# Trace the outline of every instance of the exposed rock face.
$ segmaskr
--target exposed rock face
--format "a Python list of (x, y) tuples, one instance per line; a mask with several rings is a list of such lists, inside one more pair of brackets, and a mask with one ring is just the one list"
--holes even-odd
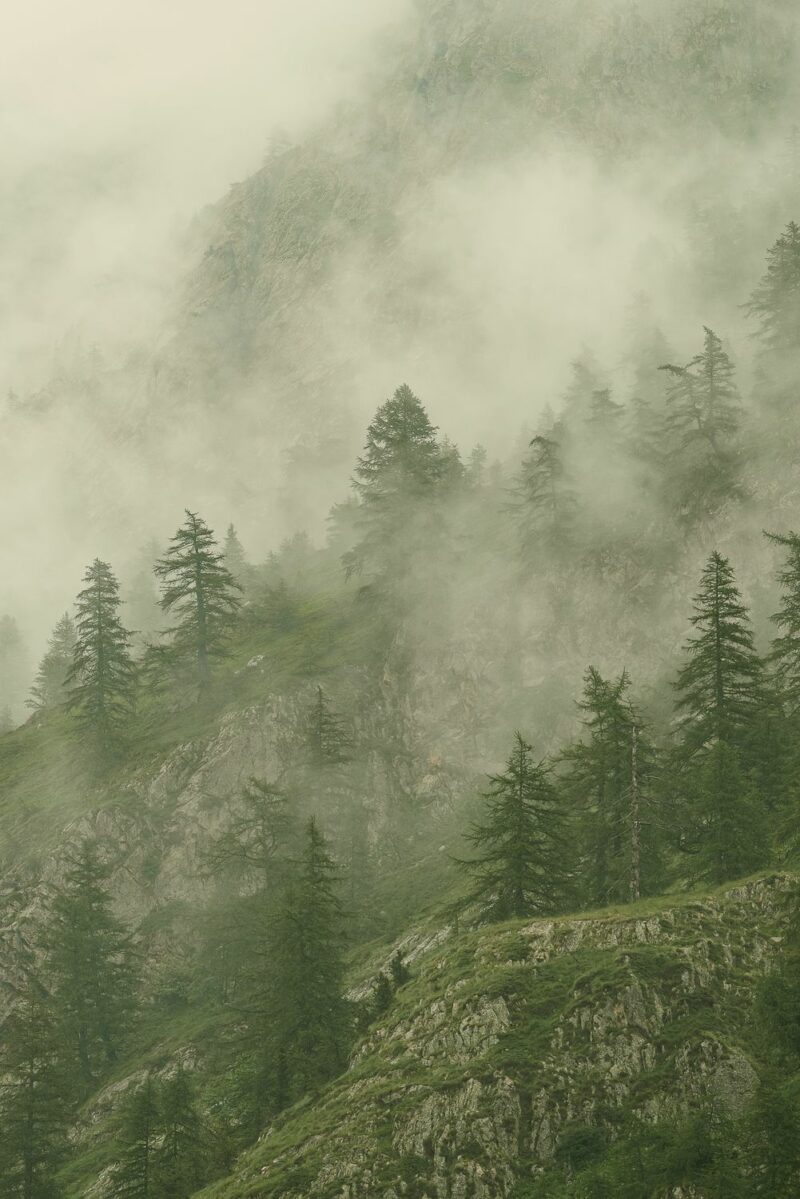
[(613, 1137), (615, 1118), (677, 1121), (709, 1099), (733, 1116), (740, 1114), (755, 1089), (756, 1075), (746, 1050), (749, 999), (753, 985), (779, 947), (789, 899), (797, 894), (797, 879), (780, 875), (739, 886), (701, 902), (679, 901), (653, 914), (576, 918), (486, 929), (433, 946), (417, 962), (415, 979), (400, 992), (391, 1011), (355, 1055), (349, 1074), (325, 1093), (313, 1111), (289, 1116), (269, 1131), (222, 1194), (271, 1196), (364, 1199), (506, 1199), (520, 1179), (533, 1177), (550, 1163), (566, 1128), (598, 1126)]

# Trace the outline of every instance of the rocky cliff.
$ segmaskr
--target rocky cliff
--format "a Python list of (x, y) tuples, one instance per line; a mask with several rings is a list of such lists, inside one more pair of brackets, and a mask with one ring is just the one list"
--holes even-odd
[(773, 875), (705, 896), (662, 901), (625, 912), (487, 928), (463, 936), (444, 930), (405, 945), (416, 977), (399, 992), (394, 1007), (356, 1050), (349, 1072), (336, 1084), (268, 1129), (227, 1182), (209, 1189), (208, 1196), (340, 1199), (499, 1199), (522, 1194), (525, 1183), (542, 1175), (577, 1131), (593, 1130), (610, 1142), (641, 1121), (676, 1123), (708, 1104), (733, 1118), (740, 1116), (758, 1085), (750, 1054), (752, 988), (776, 957), (799, 886), (794, 875)]

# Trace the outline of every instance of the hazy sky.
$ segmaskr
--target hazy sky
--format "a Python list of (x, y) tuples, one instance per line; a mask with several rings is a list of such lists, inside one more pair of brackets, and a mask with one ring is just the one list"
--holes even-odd
[(153, 305), (152, 288), (171, 278), (162, 258), (191, 215), (259, 165), (271, 131), (278, 126), (297, 136), (341, 99), (356, 93), (369, 65), (374, 37), (408, 9), (408, 0), (224, 0), (71, 0), (6, 0), (0, 46), (0, 384), (4, 387), (46, 379), (48, 342), (86, 322), (102, 338), (124, 323), (135, 322)]

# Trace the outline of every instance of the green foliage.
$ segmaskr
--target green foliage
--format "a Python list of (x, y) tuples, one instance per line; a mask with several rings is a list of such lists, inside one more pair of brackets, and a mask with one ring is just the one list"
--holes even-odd
[(218, 551), (213, 532), (197, 514), (186, 510), (186, 520), (173, 537), (165, 556), (156, 563), (155, 572), (162, 583), (161, 608), (176, 621), (168, 632), (172, 656), (178, 659), (191, 658), (195, 664), (198, 684), (202, 690), (207, 687), (211, 677), (212, 661), (228, 654), (228, 637), (241, 602), (238, 593), (241, 589), (225, 563), (223, 554)]
[(149, 1073), (143, 1083), (130, 1095), (121, 1113), (119, 1141), (120, 1145), (119, 1161), (111, 1181), (111, 1192), (115, 1199), (154, 1199), (162, 1193), (157, 1187), (155, 1164), (159, 1115), (154, 1081)]
[(785, 534), (766, 534), (768, 541), (785, 549), (786, 559), (777, 576), (781, 591), (781, 606), (771, 618), (780, 632), (771, 645), (770, 661), (774, 666), (776, 681), (781, 696), (793, 716), (800, 710), (800, 535), (790, 531)]
[(727, 741), (735, 747), (745, 745), (749, 726), (761, 702), (762, 690), (762, 665), (756, 652), (747, 609), (742, 602), (729, 560), (714, 550), (703, 571), (700, 590), (694, 600), (694, 613), (690, 620), (697, 634), (684, 646), (688, 659), (678, 675), (677, 686), (680, 696), (677, 707), (682, 717), (682, 737), (686, 752), (692, 754), (716, 739)]
[(272, 942), (272, 968), (267, 987), (268, 1036), (273, 1048), (276, 1102), (280, 1106), (342, 1070), (350, 1034), (350, 1016), (344, 996), (343, 913), (336, 891), (337, 870), (314, 818), (306, 826), (302, 851), (291, 876), (276, 922)]
[(390, 581), (397, 588), (408, 582), (406, 577), (414, 551), (435, 539), (437, 529), (432, 506), (443, 479), (453, 477), (436, 439), (436, 431), (420, 401), (407, 385), (402, 385), (379, 409), (368, 429), (365, 449), (356, 466), (354, 484), (359, 501), (356, 523), (360, 535), (357, 545), (345, 553), (343, 560), (348, 577), (366, 570), (383, 583)]
[(534, 572), (544, 556), (567, 554), (574, 534), (576, 500), (566, 481), (559, 444), (551, 438), (537, 435), (530, 443), (530, 453), (524, 458), (514, 484), (514, 511), (519, 530), (521, 559), (526, 572)]
[(490, 790), (485, 794), (486, 812), (484, 819), (472, 827), (467, 839), (477, 849), (477, 857), (464, 864), (475, 877), (475, 884), (469, 896), (470, 901), (484, 904), (495, 919), (554, 913), (564, 905), (568, 877), (567, 854), (563, 818), (549, 770), (543, 763), (534, 763), (532, 747), (517, 732), (516, 742), (503, 774), (490, 776)]
[(792, 220), (767, 253), (767, 270), (752, 295), (746, 307), (749, 314), (759, 321), (759, 335), (766, 347), (776, 352), (796, 350), (800, 344), (800, 226)]
[[(715, 883), (750, 873), (764, 864), (768, 855), (768, 846), (765, 834), (763, 806), (753, 793), (751, 786), (740, 768), (738, 754), (726, 741), (718, 740), (713, 743), (706, 753), (697, 777), (697, 794), (695, 798), (693, 842), (697, 857), (698, 875)], [(692, 844), (692, 833), (687, 839)]]
[(68, 695), (67, 681), (73, 662), (77, 636), (75, 625), (69, 614), (65, 613), (57, 623), (49, 640), (47, 649), (40, 663), (27, 705), (35, 709), (52, 708), (66, 701)]
[(63, 881), (55, 888), (50, 899), (43, 936), (47, 975), (52, 994), (52, 1005), (66, 1061), (73, 1072), (79, 1091), (84, 1091), (117, 1058), (134, 1008), (132, 957), (128, 932), (112, 913), (109, 883), (112, 867), (101, 859), (96, 841), (86, 839), (66, 859)]
[(344, 720), (332, 708), (321, 686), (318, 686), (315, 700), (307, 715), (305, 733), (305, 738), (308, 760), (313, 767), (320, 768), (341, 765), (349, 760), (352, 743), (352, 737)]
[(118, 583), (108, 564), (96, 558), (83, 577), (86, 585), (77, 598), (77, 631), (72, 664), (67, 679), (69, 691), (68, 704), (94, 745), (99, 760), (106, 762), (124, 747), (126, 729), (134, 706), (136, 674), (130, 651), (131, 636), (119, 618), (120, 597)]
[(46, 995), (35, 979), (29, 978), (27, 988), (16, 999), (0, 1030), (0, 1191), (11, 1199), (59, 1199), (61, 1191), (56, 1181), (57, 1170), (67, 1154), (67, 1129), (70, 1112), (66, 1100), (65, 1080), (61, 1057), (62, 1048), (54, 1015)]
[(598, 903), (639, 898), (642, 893), (652, 892), (659, 881), (659, 833), (655, 783), (655, 754), (642, 719), (628, 697), (630, 681), (625, 671), (614, 681), (605, 680), (593, 666), (585, 674), (583, 696), (578, 706), (583, 715), (584, 739), (563, 751), (561, 760), (567, 768), (561, 786), (577, 813), (581, 860), (579, 897), (583, 902)]
[(720, 511), (725, 503), (743, 495), (739, 478), (737, 437), (740, 423), (740, 403), (734, 379), (734, 368), (717, 334), (705, 327), (703, 350), (684, 366), (666, 365), (661, 368), (672, 377), (667, 393), (666, 432), (672, 448), (667, 484), (668, 493), (682, 518), (691, 523)]

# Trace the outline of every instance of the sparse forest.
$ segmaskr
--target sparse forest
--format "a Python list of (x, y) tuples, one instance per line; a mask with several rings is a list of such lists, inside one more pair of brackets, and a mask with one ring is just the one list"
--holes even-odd
[[(0, 615), (0, 1199), (796, 1199), (800, 1192), (800, 146), (795, 119), (800, 20), (787, 0), (497, 2), (437, 0), (413, 5), (359, 75), (350, 43), (362, 18), (345, 5), (313, 71), (298, 68), (280, 17), (267, 45), (252, 14), (259, 80), (305, 91), (290, 133), (272, 132), (260, 168), (209, 209), (192, 193), (183, 237), (158, 250), (148, 170), (177, 194), (197, 181), (182, 152), (142, 148), (151, 109), (165, 119), (164, 96), (142, 99), (123, 142), (13, 178), (0, 198), (26, 271), (0, 236), (0, 355), (8, 374), (0, 487), (10, 490)], [(243, 161), (222, 93), (193, 108), (232, 41), (238, 93), (251, 87), (234, 4), (189, 87), (169, 63), (169, 111), (190, 110), (194, 154), (238, 172)], [(123, 67), (87, 37), (85, 55), (128, 88)], [(93, 279), (91, 303), (59, 291), (69, 273)], [(343, 102), (315, 127), (314, 104), (328, 86)], [(201, 6), (179, 34), (189, 62)], [(63, 308), (71, 331), (37, 345)], [(24, 90), (48, 91), (33, 63)]]
[[(433, 903), (460, 929), (633, 903), (788, 865), (796, 855), (800, 791), (800, 536), (777, 521), (757, 482), (765, 456), (778, 454), (788, 470), (799, 431), (775, 383), (800, 345), (792, 342), (796, 230), (791, 224), (768, 254), (768, 270), (749, 303), (761, 342), (755, 395), (746, 403), (738, 387), (731, 348), (710, 328), (687, 364), (638, 363), (650, 394), (614, 397), (577, 363), (563, 407), (509, 461), (489, 463), (479, 446), (464, 460), (406, 384), (378, 408), (354, 471), (354, 498), (332, 510), (327, 545), (288, 540), (261, 566), (249, 561), (232, 524), (222, 545), (201, 516), (191, 511), (153, 568), (165, 627), (135, 645), (113, 568), (96, 558), (73, 609), (58, 620), (31, 687), (32, 729), (61, 738), (85, 769), (86, 787), (115, 789), (154, 725), (287, 691), (282, 655), (295, 646), (295, 694), (281, 714), (276, 770), (220, 798), (192, 866), (205, 898), (175, 914), (181, 951), (158, 919), (127, 923), (114, 915), (112, 886), (122, 845), (99, 830), (75, 843), (25, 934), (10, 947), (14, 996), (3, 1039), (3, 1154), (7, 1193), (31, 1199), (69, 1193), (69, 1130), (88, 1097), (115, 1078), (126, 1056), (142, 1052), (173, 1013), (200, 1011), (221, 1029), (218, 1094), (201, 1102), (185, 1062), (161, 1070), (153, 1057), (116, 1118), (108, 1194), (182, 1197), (228, 1171), (233, 1157), (281, 1112), (343, 1071), (354, 1044), (385, 1017), (412, 976), (399, 950), (359, 993), (347, 987), (347, 961)], [(707, 1170), (726, 1160), (725, 1195), (744, 1193), (761, 1154), (773, 1196), (793, 1194), (797, 1163), (785, 1161), (765, 1106), (776, 1065), (770, 1060), (744, 1125), (684, 1131)], [(773, 613), (756, 628), (736, 568), (739, 527), (774, 564)], [(600, 518), (586, 487), (586, 454), (638, 482), (632, 501)], [(791, 955), (755, 999), (789, 1040), (796, 987)], [(638, 1169), (668, 1172), (678, 1152), (674, 1133), (651, 1130)], [(683, 645), (646, 652), (675, 634), (661, 623), (661, 591), (668, 587), (684, 609)], [(598, 1196), (627, 1161), (624, 1141), (597, 1172), (588, 1158), (584, 1193)], [(723, 1145), (759, 1126), (763, 1132), (746, 1168)], [(598, 634), (598, 652), (575, 674), (579, 653)], [(780, 447), (769, 442), (777, 422), (790, 422)], [(796, 1065), (787, 1041), (781, 1088)], [(657, 537), (648, 515), (656, 502), (662, 517)], [(418, 863), (430, 877), (415, 895)], [(756, 427), (752, 411), (773, 414)], [(430, 756), (441, 745), (448, 764)]]

